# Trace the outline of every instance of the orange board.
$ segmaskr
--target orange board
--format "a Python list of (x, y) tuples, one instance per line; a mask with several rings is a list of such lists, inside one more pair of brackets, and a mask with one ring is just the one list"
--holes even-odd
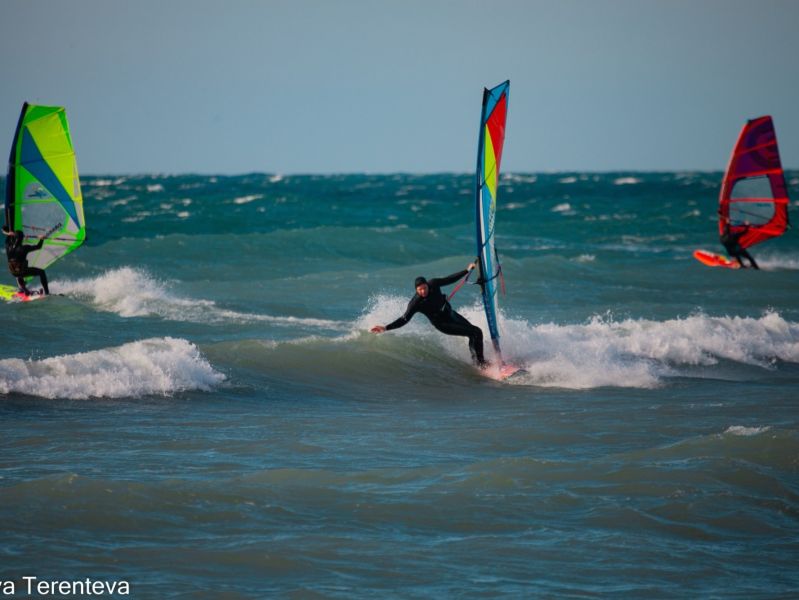
[(725, 256), (699, 249), (694, 251), (693, 256), (704, 265), (712, 267), (723, 267), (735, 269), (740, 268), (740, 264), (737, 261), (731, 260)]

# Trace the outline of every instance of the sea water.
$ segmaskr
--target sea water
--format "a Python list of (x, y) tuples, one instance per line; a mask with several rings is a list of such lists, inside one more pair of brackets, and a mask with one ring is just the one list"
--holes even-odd
[[(88, 234), (86, 245), (48, 270), (54, 296), (42, 301), (2, 305), (3, 341), (0, 358), (0, 579), (127, 581), (135, 598), (394, 597), (789, 597), (799, 595), (799, 238), (795, 231), (751, 249), (762, 270), (710, 269), (691, 258), (696, 247), (720, 252), (716, 215), (720, 173), (508, 174), (501, 178), (496, 228), (506, 290), (499, 303), (504, 358), (523, 365), (525, 372), (501, 384), (472, 369), (465, 338), (444, 337), (419, 314), (406, 328), (377, 336), (367, 330), (402, 315), (418, 275), (445, 276), (465, 268), (475, 255), (474, 180), (467, 174), (167, 176), (83, 177)], [(465, 285), (452, 300), (456, 310), (487, 331), (477, 285)], [(790, 195), (799, 200), (799, 173), (787, 173)]]

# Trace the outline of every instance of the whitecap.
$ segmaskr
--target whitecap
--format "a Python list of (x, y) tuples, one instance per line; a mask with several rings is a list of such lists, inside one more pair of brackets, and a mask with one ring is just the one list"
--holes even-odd
[(235, 198), (233, 202), (238, 205), (245, 204), (261, 199), (264, 197), (262, 194), (254, 194)]
[[(513, 382), (529, 385), (575, 389), (588, 389), (605, 386), (616, 387), (651, 388), (661, 386), (668, 377), (696, 375), (698, 365), (711, 374), (720, 361), (731, 361), (766, 369), (773, 369), (775, 359), (799, 364), (799, 323), (787, 321), (776, 312), (769, 312), (760, 317), (714, 317), (701, 314), (661, 321), (642, 319), (615, 320), (610, 317), (595, 316), (581, 324), (531, 323), (499, 314), (504, 359), (522, 365), (527, 373)], [(390, 322), (404, 312), (407, 298), (382, 295), (374, 298), (356, 325), (363, 329)], [(464, 339), (441, 335), (418, 319), (393, 334), (418, 336), (443, 346), (449, 354), (467, 363), (471, 360)], [(473, 324), (480, 326), (485, 334), (488, 330), (483, 307), (477, 302), (470, 306), (457, 309)], [(490, 343), (486, 343), (486, 352), (490, 354)]]
[(769, 254), (770, 255), (757, 256), (756, 259), (759, 266), (764, 270), (799, 270), (799, 256), (793, 255)]
[(739, 426), (731, 426), (726, 429), (724, 433), (731, 435), (749, 437), (757, 435), (767, 431), (771, 428), (768, 426), (753, 427)]
[(56, 356), (40, 360), (0, 359), (0, 394), (19, 393), (41, 397), (74, 399), (140, 397), (146, 395), (163, 395), (192, 390), (208, 391), (225, 380), (225, 376), (214, 369), (193, 344), (181, 338), (153, 338), (88, 352)]
[(137, 317), (159, 317), (167, 320), (198, 323), (251, 322), (267, 322), (285, 326), (300, 326), (330, 329), (340, 329), (347, 327), (342, 322), (322, 319), (247, 313), (226, 309), (209, 300), (186, 298), (173, 293), (167, 284), (154, 278), (141, 269), (124, 267), (104, 272), (100, 276), (70, 281), (55, 282), (52, 286), (54, 292), (91, 302), (96, 308), (128, 318)]

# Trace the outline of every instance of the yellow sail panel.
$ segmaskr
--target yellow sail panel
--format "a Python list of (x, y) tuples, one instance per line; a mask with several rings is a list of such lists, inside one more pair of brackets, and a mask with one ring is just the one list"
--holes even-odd
[(64, 127), (59, 113), (53, 113), (29, 123), (27, 127), (36, 145), (59, 181), (74, 202), (82, 201), (75, 155), (68, 132)]
[(496, 156), (494, 150), (493, 143), (487, 126), (486, 124), (484, 136), (485, 143), (484, 158), (485, 182), (491, 195), (492, 203), (495, 202), (497, 185), (497, 169)]

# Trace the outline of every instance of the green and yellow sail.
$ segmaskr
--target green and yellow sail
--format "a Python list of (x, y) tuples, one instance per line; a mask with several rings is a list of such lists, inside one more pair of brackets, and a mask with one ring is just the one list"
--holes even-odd
[(5, 222), (8, 229), (23, 231), (27, 243), (35, 243), (40, 236), (46, 236), (43, 248), (28, 255), (29, 266), (46, 268), (85, 242), (86, 234), (83, 201), (76, 160), (65, 109), (57, 106), (42, 106), (25, 103), (22, 108), (10, 154), (5, 199)]

